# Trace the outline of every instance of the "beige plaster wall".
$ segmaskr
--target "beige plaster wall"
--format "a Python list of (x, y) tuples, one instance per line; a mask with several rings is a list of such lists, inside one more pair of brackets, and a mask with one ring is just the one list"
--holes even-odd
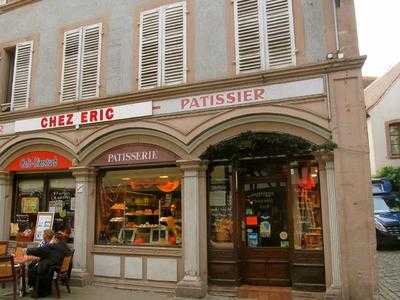
[(339, 145), (334, 152), (337, 206), (339, 211), (339, 219), (341, 228), (340, 241), (342, 256), (342, 276), (345, 299), (371, 299), (376, 291), (375, 256), (375, 232), (370, 184), (370, 173), (369, 154), (366, 121), (366, 113), (363, 98), (363, 94), (360, 69), (347, 72), (338, 72), (329, 75), (332, 117), (330, 124), (334, 141)]

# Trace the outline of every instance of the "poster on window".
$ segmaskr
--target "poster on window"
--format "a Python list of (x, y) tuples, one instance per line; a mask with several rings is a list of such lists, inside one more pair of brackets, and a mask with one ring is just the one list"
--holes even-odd
[(33, 214), (38, 213), (39, 207), (39, 198), (37, 197), (24, 197), (22, 198), (21, 199), (21, 212), (24, 214)]
[(39, 212), (37, 216), (37, 219), (35, 232), (34, 241), (39, 242), (43, 240), (43, 234), (46, 229), (52, 229), (54, 220), (54, 212)]

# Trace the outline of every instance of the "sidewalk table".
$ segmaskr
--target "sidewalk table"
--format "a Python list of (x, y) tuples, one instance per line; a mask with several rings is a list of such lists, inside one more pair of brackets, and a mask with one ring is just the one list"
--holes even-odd
[(38, 258), (34, 256), (22, 255), (24, 256), (15, 256), (14, 258), (15, 268), (19, 268), (21, 273), (22, 283), (21, 290), (22, 296), (25, 296), (26, 294), (26, 273), (27, 267), (26, 267), (29, 263), (33, 261), (38, 260)]

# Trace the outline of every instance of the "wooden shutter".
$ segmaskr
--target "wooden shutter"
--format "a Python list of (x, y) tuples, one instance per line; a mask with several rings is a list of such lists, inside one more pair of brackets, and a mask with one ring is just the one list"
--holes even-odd
[(156, 87), (160, 85), (161, 81), (161, 45), (159, 41), (161, 40), (160, 33), (160, 10), (155, 10), (149, 11), (141, 14), (140, 29), (140, 39), (139, 62), (139, 87), (143, 89)]
[(186, 82), (186, 6), (184, 2), (173, 5), (164, 7), (163, 12), (163, 22), (162, 27), (164, 31), (163, 33), (162, 58), (162, 84), (166, 85), (170, 85), (182, 83)]
[(294, 31), (292, 9), (292, 5), (291, 0), (266, 0), (266, 29), (267, 51), (267, 58), (268, 56), (267, 67), (271, 68), (287, 66), (295, 63)]
[(263, 57), (261, 54), (262, 43), (261, 34), (261, 26), (260, 17), (261, 13), (259, 7), (259, 0), (235, 0), (235, 29), (236, 51), (236, 67), (237, 73), (249, 72), (253, 71), (260, 70), (264, 67)]
[(28, 107), (30, 92), (31, 73), (32, 63), (33, 41), (26, 42), (17, 44), (16, 49), (14, 69), (13, 78), (12, 90), (11, 103), (11, 110), (16, 110), (26, 108)]
[(101, 47), (102, 25), (100, 24), (95, 24), (95, 25), (84, 27), (82, 31), (83, 40), (82, 43), (82, 57), (80, 81), (80, 99), (86, 99), (100, 96), (99, 95), (100, 75)]
[(72, 30), (64, 33), (63, 58), (62, 76), (61, 85), (61, 101), (71, 100), (75, 100), (79, 98), (80, 65), (81, 55), (81, 47), (82, 39), (81, 34), (82, 28)]

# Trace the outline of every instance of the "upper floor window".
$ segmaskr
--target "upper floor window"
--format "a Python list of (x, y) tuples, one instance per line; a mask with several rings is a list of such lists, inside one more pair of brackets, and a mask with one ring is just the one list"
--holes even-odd
[(0, 0), (0, 5), (4, 5), (7, 4), (7, 0)]
[(235, 20), (236, 64), (237, 73), (243, 73), (287, 66), (295, 64), (294, 26), (293, 22), (292, 5), (292, 0), (234, 0)]
[(400, 156), (400, 123), (391, 123), (393, 124), (389, 124), (389, 134), (390, 152), (390, 156)]
[(102, 23), (89, 26), (84, 26), (64, 33), (63, 52), (62, 81), (61, 79), (61, 101), (95, 98), (99, 96), (100, 76), (101, 45), (102, 31)]
[(154, 88), (161, 86), (178, 84), (186, 82), (186, 3), (183, 2), (160, 7), (154, 10), (143, 12), (140, 18), (139, 84), (140, 89)]
[(6, 79), (2, 82), (3, 89), (2, 98), (2, 111), (13, 111), (26, 108), (29, 106), (31, 79), (32, 62), (33, 48), (33, 41), (28, 41), (19, 43), (14, 46), (8, 47), (3, 49), (2, 65), (3, 65), (0, 76)]

